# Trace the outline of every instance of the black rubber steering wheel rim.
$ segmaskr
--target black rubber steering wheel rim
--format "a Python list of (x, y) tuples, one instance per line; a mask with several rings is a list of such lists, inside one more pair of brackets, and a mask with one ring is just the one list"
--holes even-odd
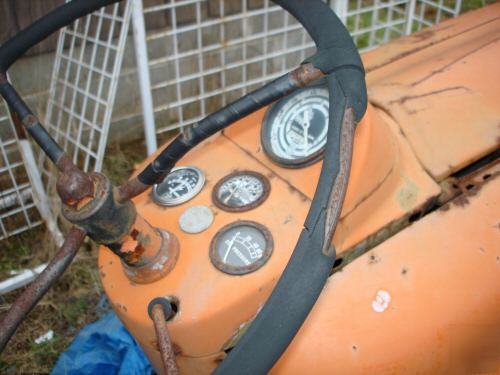
[(366, 110), (367, 100), (363, 66), (358, 51), (345, 27), (340, 20), (326, 4), (320, 0), (273, 0), (294, 16), (307, 30), (317, 46), (317, 54), (306, 60), (326, 74), (329, 93), (329, 127), (326, 147), (321, 174), (315, 195), (303, 229), (290, 260), (275, 287), (271, 295), (246, 332), (219, 367), (215, 370), (214, 374), (266, 374), (281, 356), (295, 336), (318, 298), (333, 267), (335, 259), (335, 250), (330, 246), (336, 224), (338, 220), (347, 185), (355, 123), (359, 122)]
[[(357, 50), (347, 30), (329, 7), (320, 0), (274, 0), (282, 7), (294, 16), (307, 30), (316, 44), (318, 53), (305, 61), (326, 75), (330, 97), (329, 127), (323, 165), (317, 189), (297, 244), (290, 260), (270, 297), (243, 337), (215, 372), (221, 374), (258, 374), (268, 372), (290, 343), (309, 313), (324, 286), (335, 260), (335, 249), (330, 245), (345, 195), (350, 165), (354, 127), (364, 114), (367, 103), (363, 66)], [(0, 93), (12, 109), (19, 117), (28, 132), (53, 162), (62, 170), (62, 161), (68, 157), (59, 145), (55, 142), (7, 80), (5, 74), (12, 63), (31, 47), (62, 27), (73, 21), (117, 0), (74, 0), (53, 11), (24, 30), (0, 47)], [(168, 173), (179, 159), (200, 142), (239, 119), (301, 87), (291, 76), (285, 75), (206, 117), (184, 135), (178, 137), (130, 183), (126, 183), (119, 187), (123, 202), (161, 180)], [(21, 320), (9, 311), (10, 325), (9, 332), (1, 335), (2, 348)], [(37, 293), (36, 297), (25, 300), (25, 306), (30, 309), (43, 294)], [(91, 228), (83, 228), (81, 242), (86, 233), (92, 237)]]

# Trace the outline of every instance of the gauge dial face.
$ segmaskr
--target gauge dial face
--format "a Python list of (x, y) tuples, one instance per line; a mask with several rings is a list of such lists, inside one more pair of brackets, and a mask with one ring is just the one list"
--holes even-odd
[(273, 246), (273, 241), (270, 232), (263, 226), (257, 223), (249, 221), (238, 221), (222, 228), (216, 235), (212, 241), (210, 251), (210, 258), (215, 267), (226, 273), (236, 275), (241, 275), (255, 271), (265, 264), (272, 254)]
[(274, 104), (267, 112), (262, 126), (261, 135), (262, 144), (267, 155), (274, 161), (283, 166), (295, 168), (308, 165), (320, 159), (324, 152), (326, 143), (329, 120), (329, 94), (327, 88), (323, 86), (311, 86), (300, 90)]
[(156, 184), (153, 188), (153, 198), (159, 205), (170, 206), (177, 205), (185, 202), (191, 199), (199, 193), (204, 185), (205, 179), (202, 171), (194, 167), (179, 167), (173, 169), (160, 184)]
[(221, 209), (232, 212), (240, 212), (252, 209), (259, 205), (268, 197), (270, 189), (270, 184), (266, 177), (259, 173), (251, 171), (243, 171), (230, 174), (219, 181), (214, 188), (212, 196), (214, 203)]

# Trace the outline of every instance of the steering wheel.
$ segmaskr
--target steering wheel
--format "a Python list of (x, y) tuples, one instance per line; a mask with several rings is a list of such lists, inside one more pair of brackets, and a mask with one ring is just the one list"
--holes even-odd
[[(57, 190), (63, 204), (63, 214), (73, 224), (59, 252), (44, 270), (13, 304), (0, 324), (0, 350), (2, 350), (23, 319), (70, 264), (86, 236), (111, 249), (128, 266), (145, 266), (161, 251), (165, 251), (157, 231), (138, 215), (131, 199), (164, 179), (178, 161), (191, 149), (207, 138), (247, 115), (326, 75), (329, 94), (329, 125), (325, 154), (317, 189), (298, 241), (289, 262), (269, 298), (240, 341), (216, 370), (217, 374), (234, 373), (247, 374), (266, 373), (281, 356), (301, 326), (321, 292), (335, 261), (335, 249), (331, 243), (345, 196), (350, 167), (355, 126), (364, 115), (367, 103), (364, 69), (358, 52), (348, 32), (329, 6), (320, 0), (273, 0), (302, 23), (316, 44), (317, 52), (297, 68), (211, 114), (177, 137), (137, 176), (117, 187), (113, 187), (105, 175), (94, 173), (85, 173), (77, 168), (66, 153), (51, 137), (6, 78), (7, 69), (27, 50), (54, 32), (77, 19), (118, 0), (74, 0), (61, 6), (19, 33), (0, 47), (0, 93), (25, 129), (59, 170)], [(158, 238), (153, 244), (136, 241), (143, 234)]]

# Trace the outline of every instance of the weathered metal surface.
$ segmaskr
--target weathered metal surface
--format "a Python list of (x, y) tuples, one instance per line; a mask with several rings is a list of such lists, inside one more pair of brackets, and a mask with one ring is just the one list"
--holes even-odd
[[(82, 204), (81, 202), (71, 205), (64, 204), (62, 207), (62, 213), (68, 221), (83, 228), (93, 240), (98, 243), (110, 246), (116, 251), (123, 242), (123, 237), (129, 233), (136, 218), (136, 212), (134, 206), (130, 201), (121, 204), (116, 202), (113, 192), (113, 188), (108, 178), (100, 173), (92, 173), (90, 176), (93, 186), (93, 196)], [(79, 187), (75, 186), (73, 193), (77, 191)], [(73, 199), (74, 195), (68, 195)]]
[[(483, 17), (488, 16), (487, 20), (477, 23), (467, 31), (451, 35), (446, 39), (371, 72), (368, 77), (370, 100), (382, 107), (395, 119), (425, 169), (436, 179), (440, 181), (496, 149), (500, 146), (500, 70), (498, 66), (500, 59), (500, 3), (478, 11), (478, 16)], [(422, 38), (438, 31), (431, 29), (421, 34)], [(371, 59), (383, 53), (383, 51), (372, 52)], [(447, 24), (445, 23), (439, 27), (444, 28)]]
[(498, 198), (500, 194), (500, 179), (487, 170), (482, 175), (492, 174), (477, 191), (468, 191), (463, 196), (452, 201), (447, 209), (434, 211), (333, 275), (298, 335), (272, 373), (327, 373), (334, 367), (339, 374), (387, 374), (391, 373), (406, 374), (497, 373), (500, 368), (500, 249)]
[(19, 298), (13, 303), (0, 324), (0, 352), (2, 351), (10, 338), (25, 317), (70, 265), (84, 239), (86, 234), (83, 230), (73, 227), (68, 233), (64, 242), (60, 250), (47, 266), (25, 290)]
[(175, 375), (180, 374), (175, 361), (175, 355), (173, 347), (168, 330), (166, 322), (166, 318), (164, 312), (163, 306), (161, 304), (153, 305), (152, 312), (152, 316), (157, 339), (157, 343), (160, 351), (163, 364), (163, 368), (166, 375)]
[[(296, 190), (235, 145), (219, 134), (206, 141), (192, 151), (181, 161), (181, 165), (193, 165), (206, 172), (206, 185), (193, 201), (180, 206), (162, 207), (155, 204), (147, 191), (134, 199), (139, 214), (143, 214), (153, 226), (171, 231), (180, 241), (181, 253), (174, 269), (166, 277), (146, 286), (131, 284), (113, 253), (101, 247), (99, 258), (99, 265), (104, 289), (115, 307), (117, 313), (145, 349), (147, 355), (160, 365), (159, 356), (152, 344), (154, 336), (149, 317), (143, 314), (150, 301), (157, 296), (174, 295), (181, 301), (179, 313), (168, 325), (174, 342), (182, 351), (184, 356), (201, 356), (218, 350), (239, 325), (242, 317), (249, 319), (266, 299), (287, 262), (295, 244), (309, 207), (309, 202)], [(224, 226), (238, 220), (251, 220), (272, 229), (275, 250), (268, 262), (256, 272), (240, 277), (224, 274), (211, 265), (209, 254), (210, 239)], [(269, 197), (263, 204), (250, 211), (242, 213), (230, 213), (219, 209), (212, 202), (212, 191), (218, 180), (241, 167), (266, 175), (272, 185)], [(214, 212), (214, 223), (199, 235), (185, 234), (178, 225), (179, 217), (189, 205), (203, 205), (211, 207)], [(233, 313), (236, 308), (239, 314)], [(219, 322), (225, 322), (223, 327)]]
[(397, 63), (406, 57), (419, 52), (425, 49), (439, 44), (457, 36), (471, 31), (498, 20), (500, 7), (498, 3), (465, 14), (455, 18), (451, 18), (424, 30), (420, 32), (401, 37), (370, 51), (363, 54), (362, 58), (366, 73), (374, 71), (392, 63)]
[[(401, 364), (408, 363), (409, 372), (415, 372), (424, 360), (430, 371), (439, 368), (435, 358), (446, 364), (448, 360), (444, 353), (455, 340), (440, 338), (435, 328), (442, 322), (454, 324), (453, 316), (460, 316), (465, 323), (482, 324), (481, 317), (498, 315), (498, 304), (487, 299), (494, 298), (492, 284), (499, 281), (490, 268), (497, 266), (466, 252), (484, 238), (490, 244), (490, 235), (498, 232), (496, 222), (487, 218), (489, 226), (477, 226), (480, 219), (491, 214), (493, 194), (489, 193), (488, 209), (483, 201), (474, 206), (493, 181), (486, 184), (459, 209), (464, 209), (450, 221), (430, 219), (442, 214), (438, 211), (428, 214), (441, 197), (441, 187), (429, 175), (421, 164), (401, 126), (384, 105), (370, 106), (364, 119), (356, 128), (353, 159), (348, 189), (338, 228), (333, 241), (340, 256), (351, 256), (349, 264), (333, 276), (327, 286), (328, 297), (321, 297), (319, 310), (321, 320), (307, 326), (314, 335), (300, 338), (285, 354), (284, 364), (277, 368), (285, 373), (306, 372), (330, 372), (333, 362), (341, 373), (405, 371)], [(144, 308), (157, 295), (175, 295), (180, 301), (178, 313), (169, 325), (172, 341), (180, 353), (176, 359), (184, 373), (209, 373), (224, 357), (223, 348), (254, 316), (268, 297), (278, 277), (285, 266), (298, 236), (316, 186), (320, 164), (293, 171), (278, 167), (267, 159), (260, 148), (259, 130), (264, 110), (247, 117), (224, 132), (201, 144), (180, 161), (185, 165), (194, 165), (206, 172), (207, 184), (191, 204), (211, 205), (212, 190), (216, 181), (236, 170), (254, 170), (268, 177), (272, 186), (269, 198), (261, 205), (246, 213), (229, 213), (214, 207), (215, 219), (213, 225), (200, 235), (189, 235), (181, 231), (176, 222), (186, 206), (163, 208), (154, 204), (146, 191), (134, 198), (138, 211), (154, 226), (171, 230), (178, 237), (183, 252), (169, 276), (147, 286), (130, 283), (111, 252), (101, 247), (99, 262), (104, 287), (117, 313), (138, 341), (156, 368), (160, 370), (162, 362), (155, 344), (155, 334)], [(209, 241), (224, 225), (243, 219), (257, 222), (271, 229), (276, 249), (267, 263), (257, 271), (238, 278), (220, 272), (209, 263)], [(396, 52), (373, 57), (373, 66), (380, 65), (370, 75), (396, 61), (402, 61), (429, 48), (440, 48), (440, 59), (453, 52), (446, 43), (454, 38), (481, 28), (480, 23), (490, 24), (482, 17), (466, 17), (468, 25), (441, 29), (411, 49), (411, 45), (395, 44)], [(477, 302), (467, 307), (456, 291), (463, 286), (467, 297)], [(425, 231), (417, 235), (419, 224), (430, 221)], [(396, 337), (392, 333), (392, 314), (401, 311), (394, 322)], [(391, 307), (400, 299), (405, 302), (396, 310)], [(439, 108), (444, 114), (449, 110), (445, 101)], [(471, 213), (475, 220), (468, 219), (471, 206), (480, 209)], [(384, 242), (375, 250), (363, 255), (379, 242)], [(466, 233), (471, 238), (463, 242), (461, 236)], [(456, 244), (459, 250), (450, 249), (450, 244)], [(481, 301), (474, 300), (476, 291)], [(479, 312), (483, 302), (485, 313)], [(435, 147), (444, 148), (442, 141)]]
[(95, 190), (94, 181), (90, 175), (82, 171), (74, 165), (71, 159), (67, 154), (63, 154), (58, 161), (57, 166), (60, 172), (59, 173), (56, 186), (58, 194), (60, 197), (63, 203), (69, 206), (81, 206), (81, 203), (84, 203), (89, 200), (87, 198), (93, 198)]
[[(171, 233), (153, 228), (146, 223), (151, 228), (146, 231), (133, 230), (131, 234), (131, 239), (124, 244), (120, 250), (123, 254), (123, 252), (129, 251), (128, 262), (124, 260), (122, 262), (123, 270), (129, 279), (135, 283), (142, 284), (152, 283), (162, 278), (172, 271), (178, 260), (180, 250), (178, 238)], [(130, 257), (134, 257), (136, 260), (132, 262)]]
[(312, 63), (304, 63), (289, 73), (289, 77), (294, 84), (299, 87), (304, 87), (313, 82), (325, 76), (320, 70), (314, 67)]

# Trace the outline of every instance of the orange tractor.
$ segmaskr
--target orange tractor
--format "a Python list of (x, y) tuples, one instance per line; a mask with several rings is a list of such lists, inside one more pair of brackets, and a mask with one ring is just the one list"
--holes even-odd
[(55, 259), (12, 306), (1, 323), (0, 348), (4, 347), (23, 318), (70, 263), (86, 235), (100, 245), (99, 266), (102, 283), (117, 315), (141, 346), (157, 372), (237, 374), (284, 373), (491, 373), (500, 371), (500, 193), (498, 151), (500, 131), (500, 2), (388, 44), (360, 57), (347, 31), (331, 9), (319, 0), (275, 0), (307, 29), (317, 47), (317, 53), (291, 72), (211, 114), (151, 156), (130, 180), (115, 188), (103, 174), (81, 172), (53, 140), (6, 79), (7, 68), (30, 47), (63, 26), (115, 0), (73, 0), (29, 27), (0, 48), (0, 92), (32, 137), (59, 169), (58, 188), (65, 218), (74, 225)]

